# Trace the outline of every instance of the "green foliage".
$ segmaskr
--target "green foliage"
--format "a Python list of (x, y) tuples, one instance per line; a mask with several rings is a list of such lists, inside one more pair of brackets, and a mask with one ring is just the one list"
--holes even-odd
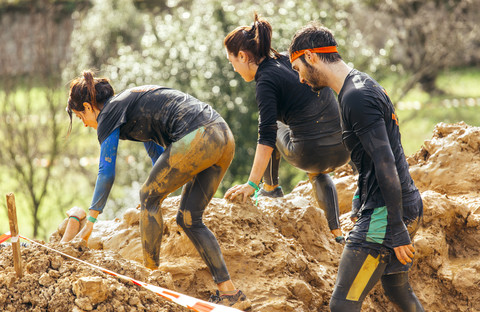
[[(72, 42), (98, 42), (104, 44), (92, 50), (92, 44), (87, 45), (83, 44), (76, 45), (72, 65), (77, 74), (83, 69), (92, 66), (98, 68), (105, 76), (109, 77), (117, 90), (144, 84), (160, 84), (186, 92), (213, 106), (225, 119), (233, 131), (236, 141), (236, 155), (220, 188), (220, 195), (233, 184), (243, 183), (247, 180), (253, 160), (257, 137), (258, 113), (255, 98), (254, 82), (249, 84), (236, 74), (226, 58), (223, 40), (228, 33), (239, 25), (252, 25), (254, 11), (265, 17), (273, 25), (273, 35), (272, 46), (279, 51), (286, 51), (296, 30), (313, 20), (319, 20), (334, 31), (339, 41), (343, 54), (349, 57), (356, 51), (357, 65), (376, 59), (372, 51), (365, 47), (360, 51), (349, 48), (360, 45), (361, 37), (358, 32), (349, 28), (349, 13), (355, 1), (293, 1), (289, 0), (269, 2), (251, 0), (234, 3), (216, 0), (208, 1), (195, 1), (179, 6), (175, 6), (175, 1), (167, 2), (167, 6), (156, 7), (150, 3), (148, 11), (127, 11), (109, 1), (95, 2), (86, 19), (78, 19), (80, 25), (72, 36)], [(282, 182), (286, 190), (290, 190), (304, 175), (283, 162), (281, 174)], [(118, 19), (105, 18), (102, 12), (108, 12), (109, 16), (116, 16), (122, 14), (124, 20), (135, 18), (135, 22), (142, 21), (142, 25), (135, 24), (125, 29), (126, 34), (117, 31)], [(110, 56), (105, 62), (95, 62), (95, 55), (105, 52)], [(125, 6), (132, 7), (131, 1), (123, 0)], [(133, 42), (124, 38), (125, 34), (129, 38), (137, 38)], [(106, 37), (110, 38), (108, 42), (101, 39)]]

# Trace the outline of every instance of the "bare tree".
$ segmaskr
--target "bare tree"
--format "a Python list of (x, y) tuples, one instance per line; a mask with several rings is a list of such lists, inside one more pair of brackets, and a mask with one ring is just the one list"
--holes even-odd
[(478, 20), (480, 16), (480, 7), (477, 1), (465, 0), (368, 0), (364, 2), (373, 9), (371, 22), (364, 25), (365, 33), (382, 37), (384, 45), (389, 47), (390, 53), (390, 63), (400, 71), (404, 71), (408, 79), (402, 87), (395, 90), (395, 98), (400, 99), (413, 87), (419, 83), (426, 92), (433, 94), (441, 92), (435, 85), (435, 81), (439, 73), (445, 69), (468, 64), (478, 49), (480, 33), (478, 26)]
[[(3, 57), (0, 69), (0, 162), (3, 170), (7, 170), (14, 179), (17, 185), (16, 191), (29, 202), (28, 209), (32, 219), (33, 236), (37, 237), (42, 225), (41, 210), (50, 192), (54, 191), (52, 187), (60, 175), (53, 166), (62, 154), (61, 148), (62, 142), (62, 131), (60, 123), (60, 113), (64, 112), (65, 94), (60, 78), (61, 56), (59, 50), (58, 38), (62, 35), (62, 27), (54, 22), (58, 7), (46, 1), (43, 6), (36, 7), (32, 6), (28, 11), (21, 14), (14, 12), (15, 17), (24, 19), (25, 27), (20, 23), (16, 24), (15, 35), (11, 39), (15, 41), (9, 45), (1, 45), (0, 52)], [(21, 60), (33, 59), (35, 61), (25, 62), (24, 67), (16, 67), (9, 63), (8, 56)], [(12, 51), (1, 51), (5, 49), (12, 49), (15, 54), (11, 55)]]

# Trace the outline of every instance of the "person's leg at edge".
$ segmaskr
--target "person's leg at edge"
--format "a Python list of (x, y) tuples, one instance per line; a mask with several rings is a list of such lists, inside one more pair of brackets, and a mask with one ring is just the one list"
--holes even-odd
[(348, 242), (343, 251), (340, 261), (335, 287), (330, 300), (330, 310), (333, 312), (353, 312), (360, 311), (363, 302), (366, 296), (380, 279), (387, 264), (384, 256), (381, 252), (374, 249), (369, 249), (358, 247), (352, 247)]
[(386, 295), (389, 299), (400, 311), (409, 312), (423, 312), (424, 310), (418, 298), (415, 294), (408, 280), (408, 272), (402, 272), (394, 274), (383, 275), (381, 279), (384, 290)]
[(336, 237), (344, 237), (340, 227), (339, 214), (339, 210), (337, 193), (335, 185), (329, 174), (321, 173), (308, 173), (309, 179), (312, 185), (314, 195), (319, 206), (325, 213), (331, 233)]

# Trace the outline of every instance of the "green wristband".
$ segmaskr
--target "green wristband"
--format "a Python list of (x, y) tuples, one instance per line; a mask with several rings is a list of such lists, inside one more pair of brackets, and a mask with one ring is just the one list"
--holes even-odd
[(79, 218), (78, 218), (74, 216), (70, 216), (69, 218), (72, 218), (78, 221), (79, 222), (80, 222)]
[(255, 199), (255, 206), (259, 205), (258, 204), (258, 194), (260, 190), (259, 186), (253, 182), (249, 180), (247, 181), (248, 185), (249, 185), (255, 189), (254, 197)]
[(97, 219), (89, 215), (87, 216), (87, 220), (93, 223), (94, 223), (98, 220)]
[(248, 181), (247, 183), (257, 191), (260, 189), (258, 185), (253, 182), (249, 180)]

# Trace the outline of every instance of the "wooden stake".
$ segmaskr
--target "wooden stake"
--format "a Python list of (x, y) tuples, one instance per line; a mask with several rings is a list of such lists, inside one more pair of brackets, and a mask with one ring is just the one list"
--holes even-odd
[(22, 279), (23, 275), (22, 263), (21, 259), (20, 244), (18, 237), (18, 229), (16, 209), (15, 198), (13, 193), (8, 193), (6, 196), (7, 202), (9, 222), (10, 227), (12, 247), (13, 253), (14, 265), (17, 277)]

